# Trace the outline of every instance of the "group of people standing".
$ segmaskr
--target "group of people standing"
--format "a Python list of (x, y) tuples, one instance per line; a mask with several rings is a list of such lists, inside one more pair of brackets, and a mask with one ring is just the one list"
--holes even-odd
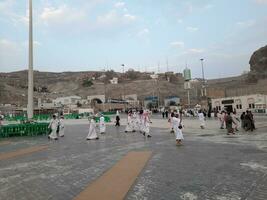
[(48, 139), (51, 139), (58, 140), (59, 137), (64, 137), (64, 116), (60, 116), (59, 118), (59, 120), (55, 114), (53, 115), (48, 127), (49, 128), (51, 129), (51, 133), (48, 135)]
[(150, 130), (150, 123), (152, 123), (150, 120), (149, 111), (147, 110), (143, 111), (143, 110), (136, 111), (132, 111), (132, 110), (128, 112), (126, 129), (125, 130), (126, 134), (128, 132), (134, 132), (138, 131), (149, 138), (151, 137)]
[(241, 125), (244, 130), (248, 131), (252, 131), (256, 129), (255, 126), (254, 116), (253, 115), (251, 111), (245, 111), (247, 112), (243, 112), (240, 117), (241, 121)]
[(241, 121), (241, 128), (242, 128), (246, 131), (251, 131), (255, 130), (255, 124), (253, 115), (251, 111), (247, 111), (242, 113), (242, 114), (239, 118), (236, 112), (237, 111), (231, 112), (222, 111), (218, 116), (217, 114), (220, 124), (220, 128), (224, 130), (224, 126), (227, 130), (227, 133), (228, 135), (233, 134), (235, 134), (236, 131), (238, 131), (239, 124)]
[[(97, 134), (96, 127), (96, 116), (93, 116), (90, 121), (89, 132), (86, 139), (88, 140), (92, 140), (94, 139), (98, 140), (99, 138)], [(104, 134), (106, 132), (106, 128), (105, 119), (103, 115), (101, 114), (100, 118), (99, 119), (99, 130), (100, 134)]]

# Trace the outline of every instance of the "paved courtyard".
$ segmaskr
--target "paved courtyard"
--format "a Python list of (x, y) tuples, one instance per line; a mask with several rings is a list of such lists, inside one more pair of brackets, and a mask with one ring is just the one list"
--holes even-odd
[[(218, 130), (218, 121), (208, 120), (206, 130), (200, 130), (198, 119), (184, 119), (184, 134), (185, 140), (182, 146), (176, 146), (174, 135), (169, 133), (167, 121), (162, 119), (158, 116), (153, 116), (151, 127), (152, 138), (145, 138), (139, 133), (124, 133), (124, 125), (117, 129), (111, 124), (107, 126), (107, 133), (101, 136), (99, 141), (86, 141), (88, 125), (86, 120), (66, 121), (66, 128), (65, 137), (57, 141), (48, 141), (46, 136), (27, 138), (10, 138), (7, 143), (0, 142), (0, 151), (2, 155), (9, 152), (32, 147), (47, 145), (46, 149), (32, 153), (7, 159), (0, 160), (0, 199), (7, 200), (41, 200), (45, 199), (58, 200), (70, 200), (74, 198), (81, 192), (93, 181), (97, 179), (108, 170), (130, 151), (152, 151), (152, 156), (143, 170), (138, 177), (126, 196), (126, 200), (152, 199), (200, 200), (236, 200), (240, 199), (257, 200), (267, 200), (267, 125), (266, 118), (259, 118), (257, 132), (250, 133), (240, 131), (236, 136), (227, 136), (224, 130)], [(125, 125), (125, 118), (121, 122)]]

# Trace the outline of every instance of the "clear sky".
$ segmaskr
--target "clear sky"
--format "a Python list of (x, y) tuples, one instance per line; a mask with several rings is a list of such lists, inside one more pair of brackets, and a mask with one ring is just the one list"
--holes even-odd
[[(181, 72), (187, 64), (192, 71), (193, 77), (201, 77), (201, 67), (200, 58), (204, 58), (205, 77), (210, 78), (215, 78), (238, 75), (249, 68), (249, 60), (252, 53), (257, 49), (267, 44), (267, 0), (127, 0), (123, 1), (109, 0), (33, 0), (34, 14), (34, 69), (42, 71), (79, 71), (113, 69), (117, 71), (122, 71), (121, 63), (125, 65), (125, 69), (132, 68), (136, 70), (163, 72), (167, 70), (167, 62), (169, 71)], [(7, 72), (26, 69), (28, 55), (27, 51), (28, 29), (28, 0), (0, 0), (0, 72)]]

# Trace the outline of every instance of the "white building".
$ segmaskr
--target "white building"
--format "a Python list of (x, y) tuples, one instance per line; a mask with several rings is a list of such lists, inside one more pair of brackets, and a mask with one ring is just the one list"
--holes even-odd
[(250, 110), (254, 112), (262, 112), (266, 113), (267, 103), (267, 95), (255, 94), (253, 95), (241, 96), (212, 99), (212, 108), (215, 108), (220, 111), (225, 110), (229, 111), (233, 111), (235, 110), (240, 113), (241, 112), (243, 112), (249, 109)]
[(158, 74), (152, 74), (151, 73), (150, 78), (154, 79), (158, 79)]
[(76, 103), (81, 101), (81, 97), (79, 96), (68, 96), (66, 97), (59, 97), (54, 100), (53, 101), (54, 104), (57, 105), (72, 105), (76, 104), (78, 104)]
[(113, 84), (118, 84), (118, 78), (116, 77), (112, 77), (114, 78), (110, 80), (110, 83)]

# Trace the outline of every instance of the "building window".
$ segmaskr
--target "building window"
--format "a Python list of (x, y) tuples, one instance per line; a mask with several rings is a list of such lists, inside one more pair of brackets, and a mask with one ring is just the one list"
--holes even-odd
[(237, 104), (236, 107), (238, 109), (242, 109), (242, 104)]
[(249, 108), (252, 109), (256, 108), (255, 107), (255, 105), (256, 104), (253, 103), (249, 104)]

